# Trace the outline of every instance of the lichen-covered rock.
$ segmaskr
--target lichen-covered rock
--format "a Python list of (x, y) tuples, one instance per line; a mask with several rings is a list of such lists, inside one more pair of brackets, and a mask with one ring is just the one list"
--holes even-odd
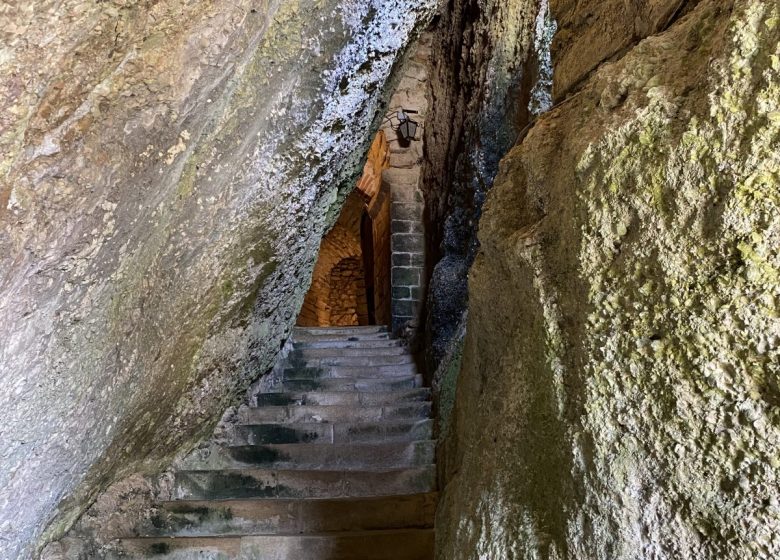
[(0, 15), (0, 409), (0, 558), (28, 558), (50, 520), (48, 536), (60, 534), (106, 484), (139, 469), (154, 469), (207, 433), (242, 388), (271, 365), (305, 293), (319, 240), (350, 188), (372, 131), (381, 121), (382, 103), (392, 71), (434, 7), (434, 0), (239, 0), (228, 2), (38, 0), (3, 4)]
[(482, 249), (471, 272), (469, 321), (454, 417), (447, 442), (448, 472), (442, 505), (437, 516), (438, 558), (449, 560), (484, 558), (631, 559), (767, 559), (780, 557), (780, 46), (780, 5), (758, 0), (703, 0), (665, 32), (645, 39), (623, 57), (600, 67), (575, 95), (543, 117), (504, 161), (479, 228)]
[(663, 30), (692, 3), (685, 0), (645, 0), (639, 1), (613, 0), (601, 0), (597, 2), (579, 2), (575, 0), (550, 0), (551, 9), (559, 27), (552, 46), (556, 74), (553, 94), (556, 99), (561, 99), (602, 62), (622, 53), (639, 40)]

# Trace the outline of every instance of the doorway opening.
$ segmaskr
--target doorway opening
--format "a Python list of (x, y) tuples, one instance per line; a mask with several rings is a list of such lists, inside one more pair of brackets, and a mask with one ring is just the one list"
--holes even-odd
[(365, 298), (367, 305), (367, 324), (372, 325), (376, 324), (375, 278), (374, 267), (374, 247), (373, 222), (368, 212), (364, 212), (361, 218), (361, 248), (363, 259), (363, 267), (365, 287)]
[(426, 294), (426, 244), (421, 170), (423, 159), (424, 131), (428, 108), (427, 91), (431, 37), (426, 34), (420, 41), (390, 100), (382, 125), (370, 149), (365, 167), (356, 188), (346, 201), (337, 223), (321, 242), (319, 257), (313, 272), (312, 283), (298, 319), (298, 325), (304, 327), (388, 325), (391, 331), (412, 341), (418, 340), (423, 320), (423, 304)]
[(322, 241), (310, 288), (304, 299), (304, 304), (297, 322), (298, 326), (351, 326), (389, 324), (391, 319), (391, 295), (390, 278), (391, 256), (391, 202), (389, 190), (382, 180), (383, 171), (389, 167), (390, 151), (385, 134), (380, 131), (372, 144), (364, 170), (356, 188), (349, 196), (335, 225)]

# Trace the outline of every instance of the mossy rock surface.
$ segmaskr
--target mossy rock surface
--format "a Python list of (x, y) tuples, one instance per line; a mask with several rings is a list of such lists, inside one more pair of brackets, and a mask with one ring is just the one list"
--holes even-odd
[(470, 273), (469, 320), (455, 408), (448, 437), (447, 484), (437, 518), (439, 559), (524, 558), (623, 560), (642, 558), (709, 559), (778, 558), (780, 551), (777, 523), (780, 516), (780, 319), (780, 117), (780, 8), (775, 2), (702, 0), (686, 11), (669, 29), (639, 42), (618, 59), (600, 66), (575, 94), (542, 117), (504, 161), (479, 227), (482, 249)]
[[(406, 49), (432, 17), (433, 0), (388, 0), (346, 3), (336, 0), (239, 0), (228, 2), (142, 2), (73, 0), (55, 8), (46, 0), (34, 0), (0, 9), (0, 97), (4, 106), (0, 136), (0, 382), (0, 558), (29, 559), (39, 544), (62, 533), (104, 487), (133, 472), (156, 472), (209, 433), (225, 409), (273, 363), (303, 300), (321, 236), (330, 226), (355, 179)], [(349, 115), (349, 126), (333, 126)]]

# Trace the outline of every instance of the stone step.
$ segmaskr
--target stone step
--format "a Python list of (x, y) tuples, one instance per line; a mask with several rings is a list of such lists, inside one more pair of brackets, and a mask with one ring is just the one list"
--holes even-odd
[(404, 365), (414, 363), (414, 357), (411, 353), (406, 353), (395, 355), (376, 355), (354, 356), (312, 357), (306, 357), (298, 353), (295, 353), (288, 356), (287, 361), (291, 367), (323, 367), (336, 366), (370, 368), (376, 366)]
[(287, 380), (283, 381), (280, 388), (284, 391), (348, 391), (353, 390), (361, 392), (379, 392), (422, 387), (424, 382), (421, 374), (411, 376), (388, 378), (367, 378), (303, 379)]
[(174, 476), (173, 497), (178, 500), (215, 500), (261, 498), (282, 499), (312, 499), (350, 497), (367, 497), (414, 494), (432, 492), (435, 488), (435, 468), (431, 465), (412, 468), (357, 471), (347, 470), (279, 470), (257, 469), (227, 469), (207, 471), (177, 471)]
[(387, 325), (368, 325), (366, 326), (330, 327), (294, 327), (292, 333), (293, 337), (302, 335), (330, 336), (334, 335), (346, 338), (350, 336), (359, 335), (384, 334), (389, 332)]
[(322, 422), (374, 422), (382, 420), (423, 419), (429, 417), (431, 413), (431, 401), (421, 401), (419, 402), (378, 406), (321, 405), (266, 406), (257, 408), (242, 408), (238, 413), (239, 423), (246, 424), (278, 423), (283, 422), (290, 423), (301, 422), (305, 423)]
[(291, 443), (318, 443), (322, 444), (339, 443), (369, 443), (414, 441), (431, 439), (433, 434), (433, 420), (427, 420), (392, 422), (334, 423), (305, 423), (289, 425), (275, 423), (237, 426), (233, 429), (231, 445), (257, 445)]
[(348, 349), (363, 348), (361, 349), (373, 348), (371, 349), (381, 348), (404, 347), (402, 341), (398, 339), (361, 339), (357, 338), (349, 339), (326, 339), (312, 338), (304, 340), (296, 340), (293, 344), (293, 349), (323, 349), (327, 348)]
[(162, 503), (157, 515), (137, 528), (137, 536), (145, 537), (164, 536), (192, 537), (210, 535), (225, 535), (290, 533), (294, 534), (412, 528), (429, 528), (433, 526), (436, 504), (436, 493), (422, 493), (403, 496), (393, 496), (304, 500), (296, 499), (254, 499), (207, 501), (175, 501)]
[(182, 460), (180, 466), (184, 470), (207, 470), (255, 468), (290, 470), (298, 469), (361, 470), (401, 468), (422, 466), (434, 463), (435, 451), (435, 440), (423, 440), (421, 441), (381, 443), (338, 443), (327, 445), (306, 443), (230, 446), (226, 447), (220, 446), (194, 452)]
[[(433, 558), (434, 534), (432, 529), (405, 529), (401, 530), (370, 531), (347, 533), (228, 537), (166, 537), (124, 539), (118, 544), (133, 558), (154, 558), (160, 560), (203, 560), (352, 560), (429, 560)], [(189, 556), (181, 555), (185, 551), (193, 555)]]
[(398, 403), (404, 401), (425, 401), (430, 399), (430, 390), (426, 388), (411, 389), (392, 391), (362, 392), (350, 391), (320, 391), (261, 393), (255, 396), (255, 406), (315, 405), (346, 405), (379, 406)]
[(384, 332), (377, 332), (375, 333), (358, 333), (350, 334), (328, 333), (313, 334), (307, 333), (297, 333), (293, 335), (293, 342), (311, 342), (334, 341), (342, 342), (345, 341), (374, 341), (393, 340), (390, 333)]
[(418, 374), (416, 364), (412, 363), (405, 364), (369, 367), (363, 366), (334, 366), (312, 367), (289, 367), (283, 370), (284, 380), (291, 379), (309, 379), (332, 378), (365, 378), (398, 377), (413, 375)]
[(408, 348), (401, 346), (387, 346), (385, 347), (363, 347), (341, 348), (328, 347), (320, 348), (303, 348), (293, 350), (289, 355), (294, 359), (325, 358), (347, 356), (351, 357), (411, 355)]

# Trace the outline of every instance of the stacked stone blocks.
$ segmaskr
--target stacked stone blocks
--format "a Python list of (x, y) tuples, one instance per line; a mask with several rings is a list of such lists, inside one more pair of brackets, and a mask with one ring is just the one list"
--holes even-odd
[(425, 238), (423, 220), (424, 202), (420, 186), (420, 164), (422, 160), (422, 134), (428, 103), (425, 96), (428, 76), (428, 64), (430, 53), (430, 37), (423, 37), (407, 65), (406, 70), (397, 90), (390, 102), (390, 111), (395, 112), (400, 110), (415, 111), (409, 115), (418, 123), (417, 139), (405, 146), (389, 125), (385, 130), (390, 146), (389, 168), (383, 172), (383, 181), (391, 191), (391, 291), (392, 329), (398, 331), (406, 328), (417, 329), (424, 295)]

